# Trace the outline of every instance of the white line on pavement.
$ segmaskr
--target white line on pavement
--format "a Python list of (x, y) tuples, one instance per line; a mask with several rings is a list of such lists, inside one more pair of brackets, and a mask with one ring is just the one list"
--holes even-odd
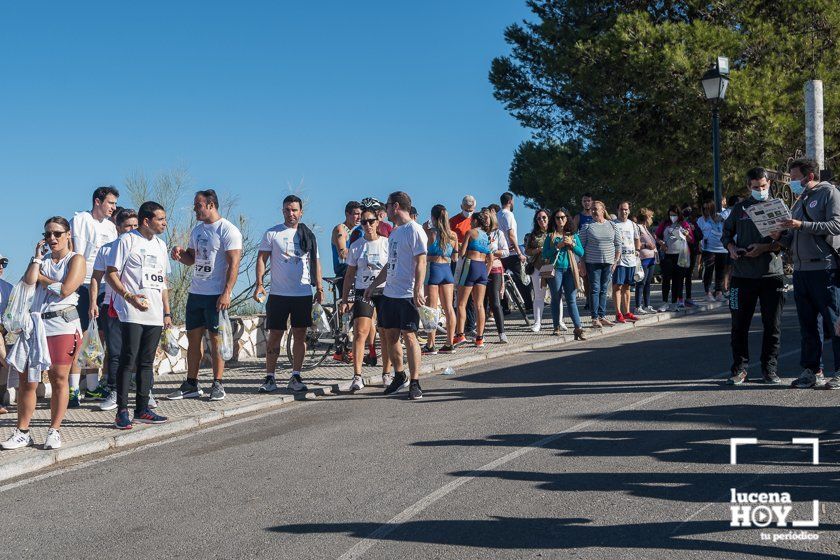
[[(537, 449), (542, 448), (571, 432), (575, 432), (604, 420), (616, 414), (637, 408), (679, 392), (675, 390), (654, 394), (629, 405), (603, 414), (593, 419), (582, 422), (509, 453), (472, 471), (467, 475), (459, 477), (416, 502), (385, 523), (381, 525), (368, 536), (360, 541), (341, 556), (337, 560), (355, 560), (362, 557), (367, 551), (389, 534), (436, 502), (463, 485), (473, 480), (482, 473), (493, 470)], [(732, 373), (728, 370), (703, 380), (706, 382), (716, 380), (727, 376)], [(799, 349), (778, 355), (779, 359), (799, 353)], [(749, 366), (751, 368), (759, 364), (755, 363)]]

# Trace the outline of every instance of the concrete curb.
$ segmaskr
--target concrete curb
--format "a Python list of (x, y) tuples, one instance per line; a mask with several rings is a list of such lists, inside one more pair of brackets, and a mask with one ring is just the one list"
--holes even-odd
[[(0, 482), (4, 482), (78, 458), (149, 442), (182, 433), (186, 433), (223, 420), (251, 413), (263, 412), (282, 407), (293, 401), (323, 398), (338, 392), (338, 383), (314, 388), (304, 394), (282, 394), (269, 400), (263, 397), (250, 399), (227, 408), (220, 404), (198, 415), (174, 419), (162, 425), (137, 425), (131, 430), (89, 441), (68, 444), (59, 449), (5, 457), (0, 453)], [(463, 356), (453, 355), (453, 359), (441, 363), (424, 365), (421, 369), (421, 378), (437, 375), (448, 367), (458, 368), (499, 357), (505, 357), (531, 351), (575, 342), (571, 333), (522, 345), (506, 345)], [(680, 312), (667, 312), (644, 316), (635, 324), (618, 325), (599, 331), (587, 329), (587, 341), (616, 335), (634, 328), (648, 326), (698, 313), (723, 307), (724, 303), (711, 301)], [(381, 375), (363, 376), (364, 384), (376, 386), (381, 383)]]

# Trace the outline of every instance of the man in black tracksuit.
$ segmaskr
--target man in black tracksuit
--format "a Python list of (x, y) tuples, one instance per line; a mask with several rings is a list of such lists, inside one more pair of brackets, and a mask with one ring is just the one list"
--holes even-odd
[(724, 223), (721, 241), (733, 260), (733, 275), (729, 297), (730, 310), (732, 319), (731, 342), (733, 356), (732, 375), (726, 382), (731, 385), (741, 385), (747, 378), (747, 366), (749, 362), (748, 336), (757, 301), (760, 305), (763, 328), (761, 359), (762, 376), (765, 383), (778, 384), (780, 380), (777, 373), (781, 328), (781, 318), (784, 301), (783, 263), (779, 255), (780, 245), (769, 237), (762, 237), (745, 209), (769, 198), (769, 182), (766, 171), (761, 168), (754, 168), (746, 174), (752, 196), (735, 205)]

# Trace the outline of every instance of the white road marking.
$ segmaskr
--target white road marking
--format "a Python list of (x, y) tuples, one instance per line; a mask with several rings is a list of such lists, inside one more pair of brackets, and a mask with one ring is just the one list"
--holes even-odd
[[(354, 560), (362, 557), (367, 551), (400, 526), (419, 514), (433, 504), (463, 485), (473, 480), (482, 473), (493, 470), (537, 449), (542, 448), (559, 439), (570, 432), (575, 432), (602, 421), (618, 413), (634, 409), (674, 394), (681, 391), (673, 390), (656, 394), (632, 403), (626, 406), (574, 425), (557, 433), (541, 439), (529, 445), (520, 448), (474, 470), (466, 475), (459, 477), (416, 502), (380, 526), (367, 537), (361, 540), (341, 556), (337, 560)], [(732, 373), (728, 370), (701, 381), (708, 382), (728, 376)], [(799, 349), (781, 354), (777, 358), (783, 358), (799, 353)], [(759, 364), (751, 364), (750, 368)]]

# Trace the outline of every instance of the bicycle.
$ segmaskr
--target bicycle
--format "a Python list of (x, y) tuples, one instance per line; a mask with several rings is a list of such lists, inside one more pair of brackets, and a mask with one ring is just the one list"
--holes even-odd
[[(312, 369), (322, 364), (327, 357), (332, 354), (341, 354), (346, 362), (352, 347), (352, 323), (345, 330), (339, 310), (343, 301), (338, 294), (337, 284), (342, 277), (324, 278), (330, 288), (334, 303), (322, 303), (331, 330), (324, 332), (317, 332), (311, 327), (307, 329), (305, 343), (306, 345), (302, 369)], [(293, 364), (293, 337), (289, 334), (286, 341), (286, 351), (289, 362)]]
[(506, 270), (504, 274), (505, 297), (509, 297), (509, 300), (515, 304), (523, 318), (527, 327), (530, 327), (531, 323), (526, 312), (524, 300), (514, 281), (512, 271)]

